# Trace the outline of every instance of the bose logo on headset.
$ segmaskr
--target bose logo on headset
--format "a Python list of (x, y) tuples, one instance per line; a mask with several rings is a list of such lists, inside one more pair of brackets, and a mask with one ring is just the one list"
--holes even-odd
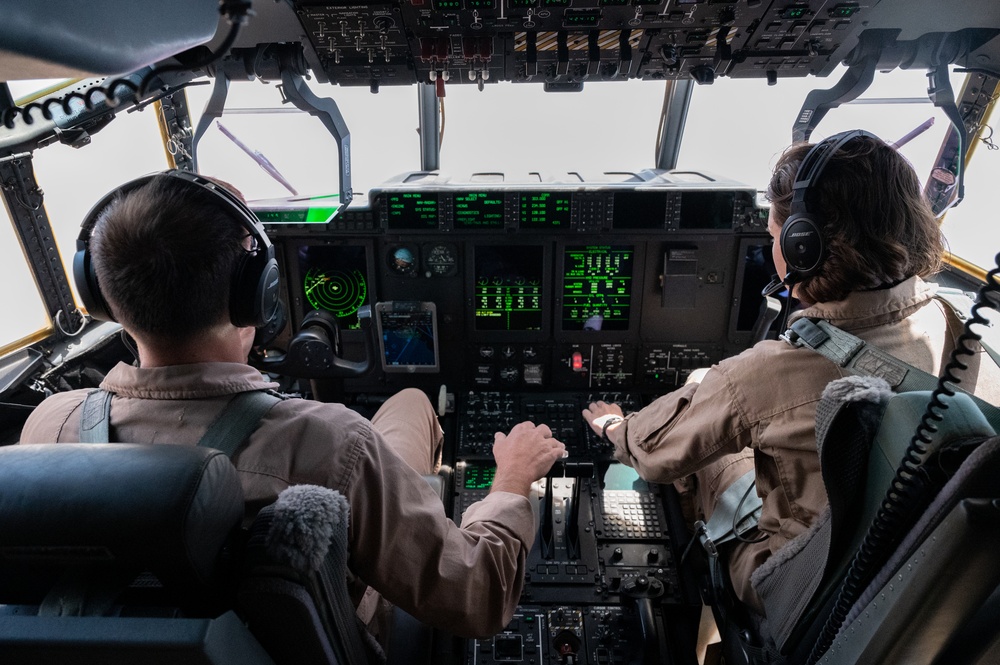
[(274, 249), (258, 219), (235, 194), (198, 174), (179, 170), (170, 170), (141, 177), (124, 184), (103, 197), (88, 213), (82, 223), (73, 264), (74, 278), (83, 304), (94, 319), (110, 321), (115, 320), (101, 291), (89, 250), (90, 239), (100, 216), (113, 201), (149, 183), (158, 177), (174, 178), (199, 191), (211, 193), (220, 205), (232, 211), (232, 218), (242, 226), (253, 240), (254, 250), (244, 253), (237, 263), (232, 278), (230, 296), (230, 320), (235, 326), (263, 327), (275, 317), (278, 308), (280, 279)]
[(782, 227), (779, 244), (788, 272), (783, 281), (787, 286), (819, 273), (826, 254), (826, 248), (822, 233), (824, 222), (822, 218), (815, 210), (815, 186), (832, 157), (847, 143), (858, 137), (878, 138), (863, 130), (851, 130), (836, 134), (813, 146), (802, 161), (797, 171), (793, 186), (793, 196), (790, 207), (790, 215)]

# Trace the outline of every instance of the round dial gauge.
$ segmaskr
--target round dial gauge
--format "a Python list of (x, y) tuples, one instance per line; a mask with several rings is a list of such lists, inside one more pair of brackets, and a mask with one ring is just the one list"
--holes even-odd
[(328, 310), (338, 317), (352, 316), (365, 303), (367, 288), (365, 277), (359, 270), (347, 271), (333, 269), (311, 268), (304, 277), (304, 287), (306, 298), (314, 309)]
[(452, 276), (456, 274), (458, 269), (457, 260), (457, 251), (454, 245), (446, 244), (439, 244), (428, 247), (425, 251), (425, 267), (431, 276), (440, 277)]
[(399, 246), (388, 249), (386, 259), (387, 266), (395, 273), (401, 275), (412, 275), (417, 271), (418, 267), (417, 250), (408, 246)]

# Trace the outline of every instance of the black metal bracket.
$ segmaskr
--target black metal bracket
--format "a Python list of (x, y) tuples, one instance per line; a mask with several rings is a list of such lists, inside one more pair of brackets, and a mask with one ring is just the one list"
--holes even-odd
[(220, 68), (216, 70), (213, 90), (200, 118), (191, 141), (191, 150), (193, 170), (198, 172), (197, 159), (197, 148), (200, 141), (213, 122), (222, 116), (228, 94), (230, 80), (226, 71)]
[(64, 338), (77, 336), (86, 325), (86, 318), (76, 305), (64, 267), (56, 245), (51, 225), (43, 205), (43, 192), (38, 186), (33, 170), (31, 154), (26, 153), (0, 158), (0, 187), (12, 222), (30, 266), (48, 314), (59, 336)]
[(812, 90), (807, 96), (792, 127), (792, 142), (808, 141), (813, 131), (829, 110), (855, 99), (871, 85), (879, 58), (879, 51), (873, 49), (866, 52), (850, 66), (838, 83), (829, 89)]
[(233, 52), (216, 67), (214, 72), (215, 80), (213, 91), (194, 132), (192, 143), (193, 165), (197, 171), (197, 147), (201, 139), (214, 121), (223, 115), (232, 75), (240, 76), (244, 75), (249, 79), (273, 80), (280, 77), (281, 83), (278, 87), (284, 103), (290, 103), (320, 120), (336, 141), (339, 155), (340, 202), (345, 206), (353, 200), (351, 168), (350, 133), (345, 120), (334, 100), (330, 98), (320, 98), (311, 91), (305, 81), (305, 67), (300, 47), (278, 48), (263, 45), (257, 49), (242, 49)]
[(345, 206), (353, 200), (351, 168), (350, 132), (336, 102), (331, 98), (319, 98), (309, 89), (302, 74), (296, 73), (289, 68), (284, 68), (281, 73), (283, 101), (290, 102), (298, 108), (319, 119), (335, 139), (338, 147), (340, 166), (339, 170), (340, 194), (340, 203)]
[[(964, 198), (964, 186), (965, 162), (969, 147), (968, 130), (956, 103), (949, 76), (949, 63), (944, 62), (928, 68), (928, 97), (935, 107), (940, 108), (952, 123), (952, 128), (946, 138), (924, 192), (932, 204), (933, 211), (939, 216), (948, 209), (960, 203)], [(944, 176), (934, 177), (937, 172)]]

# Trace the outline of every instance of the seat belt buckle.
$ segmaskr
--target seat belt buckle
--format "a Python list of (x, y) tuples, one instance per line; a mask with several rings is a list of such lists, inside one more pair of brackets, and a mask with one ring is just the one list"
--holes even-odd
[(813, 321), (807, 318), (801, 318), (791, 325), (779, 338), (795, 347), (808, 346), (813, 349), (815, 349), (824, 343), (830, 336), (818, 325)]
[(707, 525), (704, 521), (700, 520), (694, 522), (695, 534), (704, 550), (710, 558), (714, 559), (718, 557), (718, 550), (716, 544), (710, 536), (708, 532)]

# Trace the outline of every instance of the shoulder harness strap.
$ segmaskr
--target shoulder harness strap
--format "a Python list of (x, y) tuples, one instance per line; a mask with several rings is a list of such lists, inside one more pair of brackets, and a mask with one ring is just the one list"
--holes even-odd
[[(895, 392), (906, 392), (922, 390), (932, 391), (937, 387), (938, 378), (895, 357), (822, 319), (800, 318), (780, 338), (794, 347), (807, 347), (819, 353), (852, 374), (877, 377), (885, 380)], [(993, 405), (973, 395), (967, 393), (995, 429), (1000, 429), (1000, 408)], [(950, 384), (962, 392), (961, 387)]]
[(258, 427), (261, 419), (278, 403), (286, 398), (271, 390), (243, 392), (235, 395), (212, 423), (199, 442), (199, 446), (217, 449), (224, 453), (231, 459), (243, 446), (249, 437)]
[[(251, 434), (257, 429), (260, 421), (273, 406), (286, 398), (272, 391), (253, 391), (239, 393), (233, 397), (216, 418), (198, 443), (199, 446), (219, 449), (231, 459), (242, 447)], [(110, 419), (111, 403), (114, 393), (98, 388), (88, 393), (82, 405), (79, 435), (81, 443), (110, 443)]]
[(110, 417), (111, 401), (114, 393), (98, 388), (88, 393), (82, 405), (79, 435), (80, 443), (110, 443)]

